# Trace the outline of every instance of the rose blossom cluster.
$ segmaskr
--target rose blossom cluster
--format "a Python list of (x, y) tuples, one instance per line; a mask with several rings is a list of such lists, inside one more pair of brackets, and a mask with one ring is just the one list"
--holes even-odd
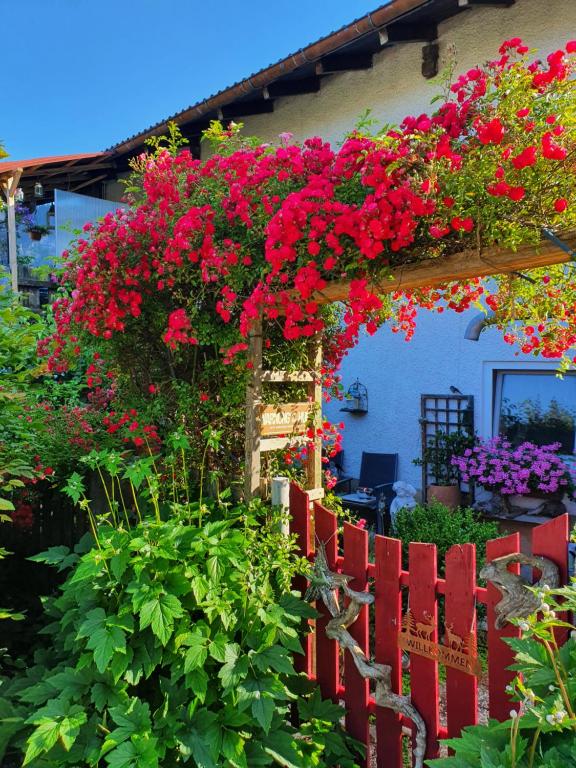
[(452, 464), (459, 470), (462, 481), (476, 483), (491, 491), (506, 495), (527, 495), (531, 493), (549, 493), (564, 492), (573, 497), (575, 477), (574, 473), (557, 453), (561, 443), (539, 446), (529, 442), (525, 442), (515, 447), (507, 440), (502, 437), (497, 437), (465, 450), (464, 455), (453, 457)]
[[(331, 381), (345, 353), (354, 346), (362, 329), (373, 335), (385, 320), (408, 340), (413, 335), (419, 309), (463, 312), (482, 299), (514, 325), (524, 306), (498, 279), (488, 288), (477, 279), (447, 285), (391, 292), (384, 300), (378, 290), (392, 270), (498, 242), (514, 246), (526, 239), (539, 240), (543, 224), (560, 230), (573, 221), (575, 202), (574, 165), (565, 162), (576, 149), (574, 134), (566, 123), (565, 95), (575, 67), (576, 41), (541, 61), (527, 62), (527, 47), (517, 37), (502, 43), (498, 59), (464, 73), (452, 86), (449, 98), (431, 115), (408, 116), (400, 126), (374, 138), (353, 134), (336, 150), (317, 136), (297, 145), (284, 133), (279, 146), (242, 146), (227, 154), (225, 148), (201, 162), (185, 150), (175, 156), (166, 151), (140, 158), (142, 194), (129, 209), (107, 214), (97, 225), (88, 225), (69, 258), (63, 282), (67, 290), (54, 304), (55, 334), (40, 344), (52, 371), (65, 371), (68, 359), (80, 351), (83, 333), (114, 342), (121, 333), (155, 340), (172, 363), (211, 353), (218, 338), (222, 365), (243, 366), (248, 334), (261, 316), (265, 327), (280, 328), (287, 343), (320, 335), (324, 352), (323, 378)], [(548, 357), (561, 357), (576, 344), (576, 294), (566, 299), (541, 279), (542, 293), (524, 305), (528, 312), (538, 306), (539, 323), (506, 334), (505, 340)], [(345, 286), (340, 327), (329, 334), (322, 294), (338, 281)], [(98, 364), (89, 373), (98, 381)], [(108, 429), (118, 427), (112, 416)]]

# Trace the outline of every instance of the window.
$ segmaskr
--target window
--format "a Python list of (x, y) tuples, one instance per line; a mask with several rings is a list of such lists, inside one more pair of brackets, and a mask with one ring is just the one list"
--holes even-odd
[(569, 455), (576, 454), (576, 374), (566, 374), (563, 379), (558, 378), (553, 371), (527, 371), (495, 371), (494, 391), (493, 434), (506, 436), (513, 444), (529, 441), (541, 445), (557, 442), (561, 444), (560, 452)]

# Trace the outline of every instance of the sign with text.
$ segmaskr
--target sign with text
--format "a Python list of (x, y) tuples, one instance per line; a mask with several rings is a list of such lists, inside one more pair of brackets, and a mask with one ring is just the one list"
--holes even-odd
[(267, 405), (261, 406), (260, 415), (260, 421), (261, 425), (260, 432), (261, 437), (265, 437), (285, 435), (296, 435), (303, 434), (306, 430), (306, 426), (312, 412), (312, 406), (308, 403), (287, 403), (289, 404)]
[(434, 621), (416, 622), (409, 609), (402, 619), (402, 629), (398, 636), (398, 645), (403, 650), (427, 658), (432, 659), (445, 666), (456, 669), (471, 675), (480, 676), (482, 671), (477, 652), (476, 640), (472, 632), (466, 639), (456, 635), (446, 626), (445, 644), (435, 642), (431, 639), (436, 628)]

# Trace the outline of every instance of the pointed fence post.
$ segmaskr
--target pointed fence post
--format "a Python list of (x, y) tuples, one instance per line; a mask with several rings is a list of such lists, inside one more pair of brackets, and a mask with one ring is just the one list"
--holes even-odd
[(247, 361), (249, 369), (249, 378), (246, 395), (246, 423), (245, 446), (245, 472), (244, 495), (247, 502), (260, 494), (260, 482), (261, 478), (260, 465), (260, 409), (262, 394), (262, 316), (260, 315), (253, 325), (249, 332), (248, 339)]

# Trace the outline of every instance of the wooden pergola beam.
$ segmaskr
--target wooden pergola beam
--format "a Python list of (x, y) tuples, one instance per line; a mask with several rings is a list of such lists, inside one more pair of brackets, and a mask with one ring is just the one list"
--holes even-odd
[[(539, 245), (522, 245), (515, 251), (492, 246), (479, 252), (475, 250), (462, 251), (448, 256), (443, 256), (392, 270), (390, 277), (369, 285), (370, 289), (376, 293), (391, 293), (399, 290), (408, 291), (420, 288), (433, 288), (452, 282), (462, 282), (473, 278), (527, 271), (533, 269), (571, 261), (573, 257), (557, 245), (548, 241), (542, 241)], [(347, 300), (349, 292), (349, 282), (330, 282), (322, 291), (315, 293), (312, 299), (321, 304)], [(560, 234), (560, 239), (569, 249), (576, 250), (576, 231)]]

